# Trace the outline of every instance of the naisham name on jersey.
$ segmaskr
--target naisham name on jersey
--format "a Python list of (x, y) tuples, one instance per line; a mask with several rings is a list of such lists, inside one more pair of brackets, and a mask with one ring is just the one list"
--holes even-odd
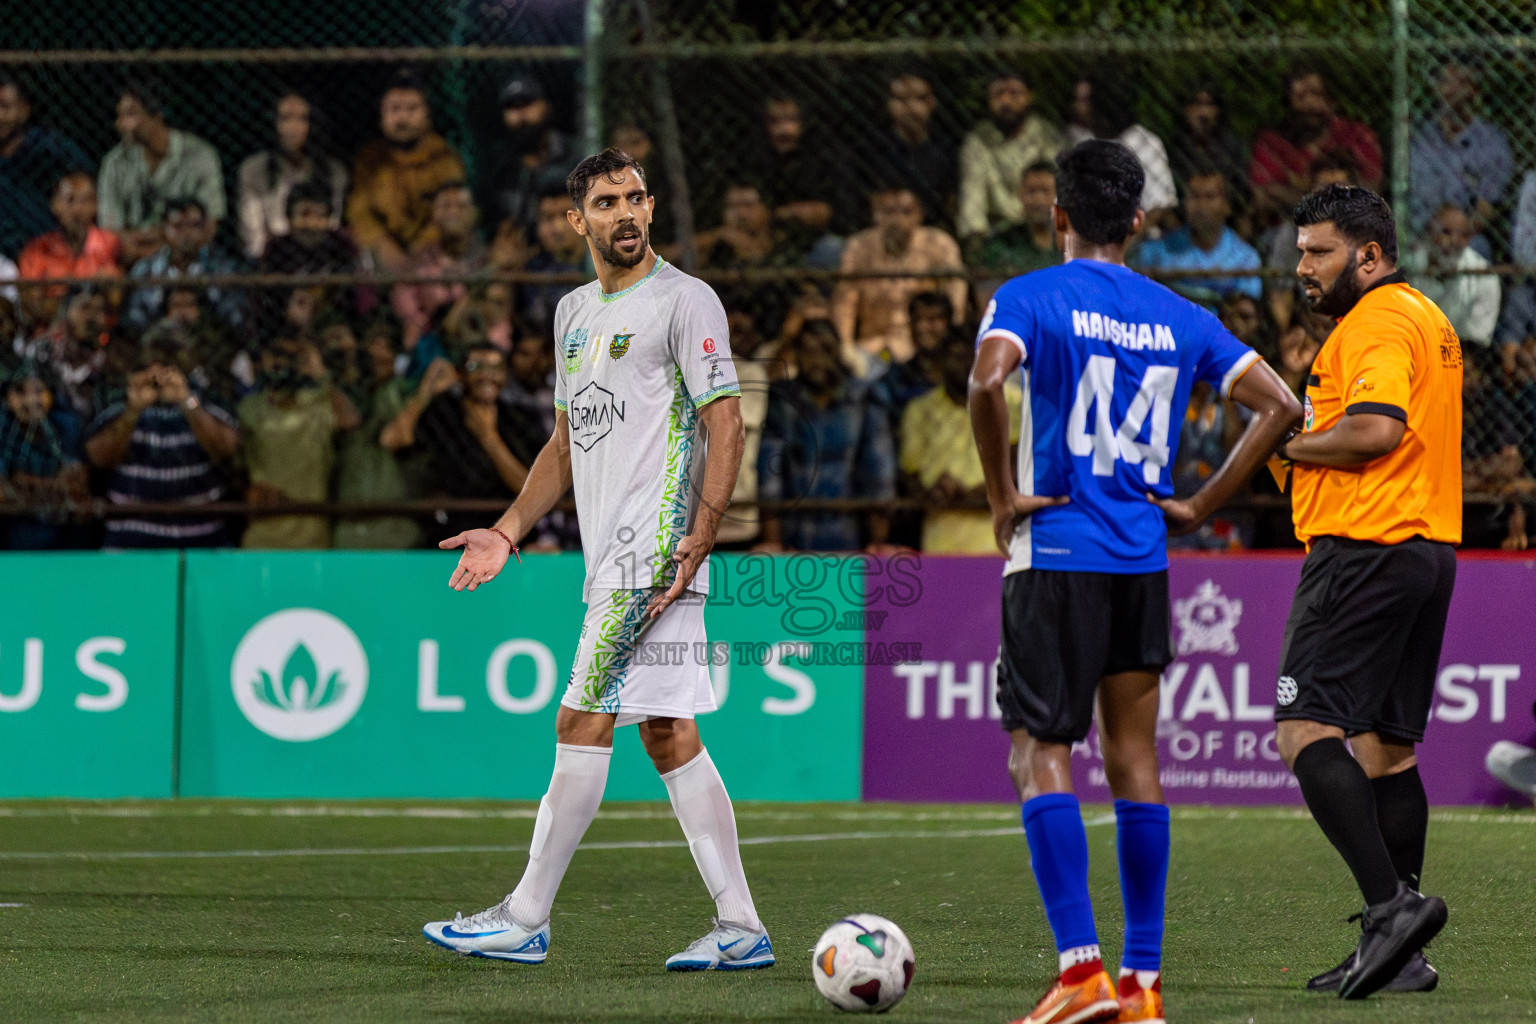
[(1072, 313), (1073, 332), (1076, 336), (1103, 340), (1125, 348), (1134, 350), (1175, 351), (1176, 347), (1171, 328), (1162, 324), (1121, 322), (1095, 312), (1087, 312), (1074, 309)]

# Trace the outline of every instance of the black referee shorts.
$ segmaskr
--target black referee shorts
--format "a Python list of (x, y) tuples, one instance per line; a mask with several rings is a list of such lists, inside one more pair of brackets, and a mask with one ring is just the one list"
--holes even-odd
[(1285, 629), (1276, 704), (1276, 720), (1306, 720), (1339, 727), (1348, 735), (1371, 732), (1403, 741), (1421, 742), (1431, 709), (1445, 627), (1455, 581), (1456, 559), (1453, 546), (1418, 538), (1392, 545), (1327, 536), (1317, 539), (1307, 557)]
[(1003, 586), (1001, 647), (999, 657), (998, 698), (1004, 730), (1024, 730), (1040, 741), (1069, 744), (1085, 739), (1092, 723), (1096, 690), (1103, 676), (1134, 670), (1161, 671), (1172, 659), (1171, 628), (1167, 571), (1137, 574), (1026, 570), (1006, 575)]

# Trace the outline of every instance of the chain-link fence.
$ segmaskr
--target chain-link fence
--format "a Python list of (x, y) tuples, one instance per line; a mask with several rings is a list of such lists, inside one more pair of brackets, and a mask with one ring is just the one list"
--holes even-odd
[[(1516, 0), (1068, 4), (1064, 0), (746, 3), (741, 0), (438, 0), (432, 3), (274, 2), (246, 7), (161, 0), (137, 4), (81, 3), (13, 11), (0, 64), (0, 247), (28, 279), (128, 275), (103, 287), (22, 286), (0, 310), (13, 379), (38, 371), (78, 424), (43, 428), (14, 384), (0, 444), (9, 507), (45, 508), (43, 516), (8, 515), (14, 545), (99, 540), (105, 515), (111, 543), (235, 543), (248, 510), (256, 544), (411, 544), (481, 518), (516, 489), (500, 449), (525, 466), (549, 428), (546, 373), (553, 302), (592, 268), (563, 226), (562, 176), (582, 153), (616, 142), (643, 159), (658, 206), (652, 240), (667, 257), (717, 284), (742, 350), (755, 343), (757, 405), (787, 401), (804, 337), (829, 319), (852, 369), (878, 381), (860, 391), (887, 409), (894, 463), (877, 483), (850, 480), (822, 498), (896, 510), (890, 538), (918, 543), (922, 508), (976, 505), (975, 487), (915, 455), (902, 464), (904, 405), (942, 383), (942, 328), (965, 329), (1003, 278), (1056, 259), (1039, 211), (1052, 193), (1038, 163), (1090, 134), (1124, 139), (1148, 165), (1151, 227), (1132, 261), (1216, 309), (1299, 389), (1327, 329), (1297, 302), (1289, 204), (1319, 181), (1358, 180), (1391, 196), (1400, 218), (1406, 271), (1452, 315), (1468, 357), (1465, 445), (1469, 540), (1495, 544), (1521, 535), (1519, 500), (1536, 487), (1536, 292), (1522, 274), (1536, 258), (1536, 137), (1528, 43), (1536, 12)], [(182, 464), (123, 471), (155, 435), (132, 412), (182, 398), (177, 376), (220, 414)], [(1221, 458), (1228, 411), (1211, 402), (1188, 412), (1179, 477), (1191, 486)], [(1263, 484), (1207, 544), (1283, 541), (1284, 499)], [(106, 252), (81, 229), (86, 184), (123, 248)], [(507, 387), (484, 425), (469, 411), (479, 374)], [(914, 205), (932, 231), (889, 247)], [(184, 498), (218, 502), (219, 517), (172, 515)], [(300, 389), (301, 417), (287, 395), (312, 370), (337, 386)], [(389, 97), (425, 100), (430, 137), (416, 109), (390, 111)], [(545, 523), (548, 544), (574, 543), (570, 522)], [(169, 411), (160, 442), (190, 428)], [(804, 500), (791, 480), (762, 493)], [(737, 540), (750, 542), (758, 521), (745, 516)]]

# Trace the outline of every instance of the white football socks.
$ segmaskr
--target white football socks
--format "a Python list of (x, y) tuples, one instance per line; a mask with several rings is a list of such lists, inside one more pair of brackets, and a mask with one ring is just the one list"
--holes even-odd
[(762, 930), (745, 877), (739, 851), (737, 831), (731, 802), (719, 774), (706, 749), (683, 766), (661, 776), (666, 785), (673, 808), (710, 896), (716, 901), (718, 920), (753, 931)]
[(1059, 972), (1064, 973), (1072, 967), (1101, 960), (1100, 948), (1098, 944), (1073, 947), (1059, 953)]
[(559, 885), (574, 853), (600, 806), (611, 761), (611, 748), (557, 744), (554, 767), (548, 790), (539, 804), (527, 865), (519, 885), (507, 898), (508, 911), (515, 922), (527, 928), (537, 928), (547, 921)]

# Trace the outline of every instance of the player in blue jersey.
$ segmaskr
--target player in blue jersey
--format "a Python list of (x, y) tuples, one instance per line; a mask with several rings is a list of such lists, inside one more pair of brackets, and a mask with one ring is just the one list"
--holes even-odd
[[(1159, 783), (1155, 735), (1161, 669), (1172, 659), (1166, 548), (1167, 528), (1192, 529), (1228, 500), (1300, 422), (1301, 407), (1279, 377), (1208, 312), (1124, 266), (1125, 241), (1142, 226), (1143, 170), (1130, 150), (1114, 142), (1091, 139), (1060, 157), (1054, 218), (1066, 263), (1010, 280), (999, 289), (983, 317), (970, 385), (970, 409), (999, 547), (1006, 556), (997, 693), (1033, 868), (1057, 944), (1061, 975), (1021, 1024), (1080, 1024), (1091, 1021), (1162, 1021), (1160, 965), (1170, 820)], [(1106, 773), (1116, 799), (1117, 841), (1126, 933), (1118, 987), (1103, 969), (1089, 896), (1087, 839), (1071, 781), (1070, 747), (1086, 737), (1096, 709)], [(1191, 387), (1205, 380), (1254, 414), (1227, 462), (1189, 499), (1173, 499), (1171, 468)], [(1010, 434), (1004, 384), (1017, 373), (1024, 392), (1016, 478), (1009, 464)]]

